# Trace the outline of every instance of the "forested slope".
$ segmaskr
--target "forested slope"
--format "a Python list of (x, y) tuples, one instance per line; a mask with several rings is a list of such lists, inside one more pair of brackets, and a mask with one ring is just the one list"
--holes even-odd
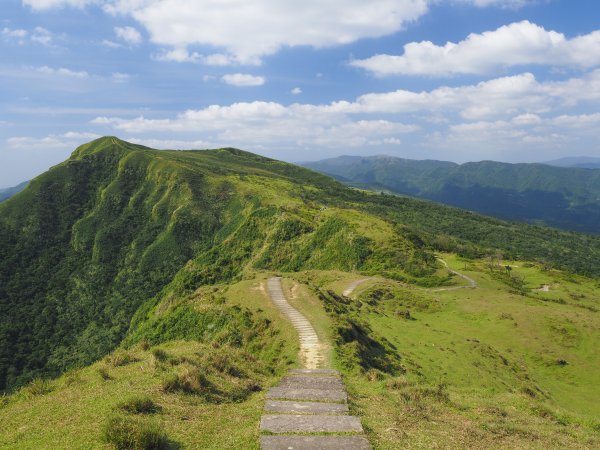
[(509, 220), (515, 220), (583, 232), (600, 233), (600, 171), (573, 167), (556, 167), (544, 164), (510, 164), (491, 161), (471, 162), (463, 164), (431, 160), (411, 160), (386, 156), (363, 157), (353, 156), (344, 156), (305, 164), (305, 166), (333, 176), (348, 184), (423, 198)]

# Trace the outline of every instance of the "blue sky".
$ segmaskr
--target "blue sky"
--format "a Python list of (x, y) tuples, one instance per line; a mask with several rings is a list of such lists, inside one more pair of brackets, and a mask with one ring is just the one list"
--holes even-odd
[(232, 146), (289, 161), (305, 161), (346, 154), (365, 155), (384, 154), (417, 159), (433, 158), (460, 162), (489, 159), (512, 162), (542, 161), (573, 155), (600, 156), (600, 2), (588, 0), (308, 0), (301, 2), (266, 0), (3, 0), (0, 18), (0, 188), (14, 185), (67, 158), (77, 145), (106, 134), (158, 148), (208, 148)]

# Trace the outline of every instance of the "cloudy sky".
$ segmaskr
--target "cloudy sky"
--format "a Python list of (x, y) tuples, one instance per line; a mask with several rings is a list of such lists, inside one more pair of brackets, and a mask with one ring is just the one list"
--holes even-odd
[(428, 158), (459, 161), (490, 159), (513, 162), (543, 161), (565, 156), (583, 155), (600, 156), (600, 2), (591, 0), (163, 0), (2, 0), (0, 19), (0, 189), (31, 178), (67, 157), (77, 145), (106, 134), (158, 148), (208, 148), (232, 146), (289, 161), (313, 160), (344, 154), (385, 154), (418, 159)]

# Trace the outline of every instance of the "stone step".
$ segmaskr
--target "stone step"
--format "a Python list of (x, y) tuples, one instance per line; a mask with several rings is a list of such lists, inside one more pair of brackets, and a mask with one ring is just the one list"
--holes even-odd
[(332, 433), (362, 433), (363, 429), (359, 419), (353, 416), (317, 415), (264, 415), (261, 420), (260, 430), (273, 433)]
[(340, 374), (338, 370), (332, 369), (328, 369), (321, 368), (317, 369), (291, 369), (289, 372), (290, 375), (320, 375), (339, 376)]
[(309, 389), (278, 387), (273, 387), (267, 393), (265, 398), (270, 399), (298, 400), (328, 402), (347, 402), (347, 395), (345, 391), (340, 390)]
[(266, 450), (370, 450), (371, 447), (367, 439), (361, 436), (261, 436), (261, 449)]
[(348, 407), (346, 404), (338, 403), (308, 402), (301, 402), (278, 400), (267, 400), (265, 406), (265, 411), (270, 413), (289, 414), (348, 414)]
[(300, 389), (324, 389), (329, 390), (331, 389), (344, 390), (344, 386), (342, 381), (340, 378), (328, 376), (308, 375), (296, 375), (292, 376), (285, 376), (277, 387), (282, 387)]

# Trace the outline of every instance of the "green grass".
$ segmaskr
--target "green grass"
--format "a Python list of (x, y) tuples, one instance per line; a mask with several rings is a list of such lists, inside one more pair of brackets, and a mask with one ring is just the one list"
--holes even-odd
[[(345, 342), (334, 337), (336, 356), (350, 392), (352, 413), (359, 414), (375, 448), (498, 448), (593, 448), (600, 445), (598, 396), (600, 356), (596, 348), (600, 338), (600, 317), (590, 309), (600, 307), (600, 299), (593, 293), (598, 281), (545, 269), (537, 264), (513, 262), (512, 276), (523, 276), (528, 287), (551, 282), (557, 290), (548, 292), (531, 291), (527, 296), (511, 293), (512, 288), (488, 269), (485, 260), (466, 260), (445, 253), (444, 257), (451, 267), (476, 279), (480, 288), (454, 291), (438, 291), (381, 279), (368, 281), (355, 290), (354, 300), (344, 309), (329, 308), (332, 327), (342, 319), (358, 314), (371, 329), (370, 336), (383, 345), (386, 341), (396, 349), (402, 370), (395, 372), (369, 367), (369, 355), (362, 355), (357, 365), (356, 356), (344, 350)], [(322, 293), (332, 289), (340, 294), (350, 282), (363, 276), (327, 272), (298, 275)]]
[[(0, 448), (99, 448), (114, 448), (107, 440), (107, 428), (113, 429), (111, 441), (132, 439), (140, 443), (142, 433), (157, 437), (168, 446), (155, 448), (208, 448), (215, 449), (238, 448), (258, 449), (258, 425), (264, 403), (264, 390), (274, 384), (297, 360), (297, 336), (282, 319), (261, 286), (265, 279), (260, 277), (228, 286), (213, 287), (222, 298), (221, 305), (248, 309), (261, 322), (268, 321), (269, 326), (258, 336), (242, 348), (209, 340), (205, 343), (189, 340), (163, 342), (159, 346), (149, 347), (147, 341), (141, 340), (125, 349), (119, 349), (91, 366), (70, 371), (56, 380), (34, 382), (0, 401), (0, 421), (3, 425), (0, 435)], [(202, 290), (185, 301), (200, 311), (206, 307), (202, 300), (207, 290)], [(156, 310), (167, 315), (174, 305), (158, 304)], [(165, 388), (165, 380), (178, 380), (174, 389)], [(223, 424), (227, 424), (227, 433), (223, 433)]]

